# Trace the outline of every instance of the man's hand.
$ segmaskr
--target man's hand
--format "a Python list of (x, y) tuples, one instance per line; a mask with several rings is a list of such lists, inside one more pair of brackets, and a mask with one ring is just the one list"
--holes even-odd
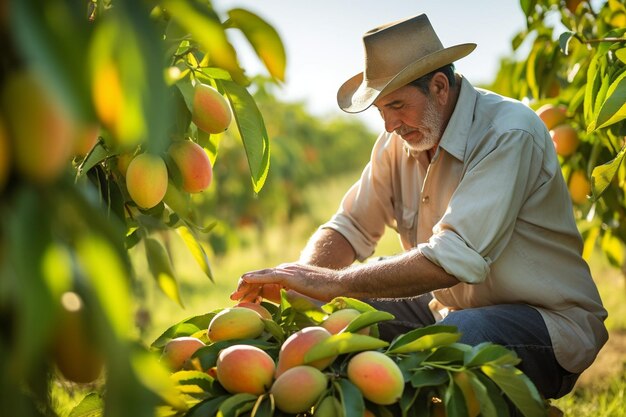
[(338, 271), (314, 266), (295, 263), (288, 263), (272, 268), (249, 272), (243, 275), (239, 280), (237, 288), (230, 296), (231, 300), (248, 301), (258, 301), (263, 295), (275, 290), (276, 286), (297, 292), (315, 299), (326, 301), (333, 298), (341, 293)]

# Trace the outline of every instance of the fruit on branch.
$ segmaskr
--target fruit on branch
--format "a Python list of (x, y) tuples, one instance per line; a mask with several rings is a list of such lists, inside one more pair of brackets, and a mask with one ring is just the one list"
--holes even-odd
[(161, 361), (165, 363), (172, 371), (177, 371), (185, 368), (189, 360), (197, 350), (205, 346), (204, 342), (197, 338), (188, 336), (183, 336), (174, 338), (167, 342), (163, 349), (161, 356)]
[(220, 133), (228, 129), (232, 119), (232, 115), (230, 107), (226, 99), (216, 89), (209, 85), (198, 82), (194, 89), (194, 93), (192, 109), (192, 122), (200, 129), (211, 134)]
[(591, 194), (591, 185), (584, 170), (576, 170), (571, 173), (569, 180), (568, 187), (570, 193), (571, 201), (578, 205), (586, 203), (588, 200), (587, 196)]
[[(358, 310), (350, 308), (346, 308), (344, 309), (336, 310), (327, 317), (321, 324), (321, 326), (328, 330), (332, 334), (336, 334), (340, 332), (345, 329), (350, 322), (361, 314)], [(357, 333), (366, 335), (369, 334), (369, 328), (367, 327), (358, 331)]]
[(252, 310), (257, 312), (263, 319), (272, 320), (272, 316), (270, 312), (263, 306), (260, 304), (252, 302), (239, 302), (239, 303), (235, 305), (235, 307), (248, 308)]
[(564, 157), (572, 155), (578, 147), (580, 141), (576, 129), (567, 124), (562, 124), (553, 128), (550, 132), (557, 154)]
[[(305, 364), (304, 357), (311, 349), (315, 345), (331, 336), (331, 332), (320, 326), (306, 327), (290, 335), (285, 341), (281, 347), (277, 364), (276, 375), (278, 377), (289, 369), (299, 365)], [(321, 370), (327, 367), (337, 358), (334, 355), (333, 357), (325, 358), (314, 361), (306, 364)]]
[(545, 104), (535, 111), (537, 115), (538, 115), (545, 125), (548, 130), (551, 130), (555, 127), (563, 123), (566, 119), (566, 108), (563, 106), (556, 106), (552, 104)]
[(234, 307), (230, 308), (226, 308), (215, 315), (210, 322), (208, 328), (208, 338), (213, 342), (225, 340), (242, 339), (252, 339), (260, 336), (263, 332), (265, 327), (260, 315), (251, 309), (240, 307)]
[(12, 145), (14, 164), (18, 172), (29, 180), (39, 183), (49, 183), (58, 178), (69, 162), (74, 144), (74, 123), (58, 99), (49, 92), (43, 83), (32, 74), (27, 72), (18, 72), (11, 74), (6, 78), (1, 96), (1, 101), (6, 123), (7, 134)]
[(305, 365), (300, 365), (287, 370), (278, 377), (271, 387), (270, 391), (274, 398), (276, 406), (281, 411), (294, 414), (307, 412), (314, 405), (326, 389), (327, 383), (327, 378), (320, 370), (314, 367)]
[(168, 150), (168, 154), (172, 159), (181, 175), (182, 179), (182, 189), (190, 193), (195, 193), (203, 191), (210, 185), (212, 178), (212, 167), (208, 156), (202, 147), (193, 141), (187, 140), (180, 140), (171, 144)]
[(383, 353), (378, 351), (365, 351), (357, 354), (348, 361), (347, 373), (349, 380), (357, 386), (365, 398), (374, 403), (384, 405), (392, 404), (398, 401), (402, 395), (405, 383), (400, 369), (396, 363), (389, 357)]
[(229, 392), (233, 394), (240, 393), (247, 393), (257, 395), (263, 394), (271, 387), (274, 375), (275, 367), (274, 361), (269, 354), (257, 347), (249, 345), (233, 345), (220, 351), (217, 361), (216, 366), (217, 379), (224, 388)]
[(141, 208), (146, 209), (152, 208), (161, 202), (167, 190), (168, 182), (168, 174), (166, 165), (164, 161), (160, 156), (148, 153), (142, 153), (133, 158), (128, 167), (126, 174), (126, 184), (128, 192), (133, 201)]
[(83, 156), (87, 155), (96, 144), (100, 133), (100, 127), (96, 124), (86, 125), (80, 126), (77, 130), (74, 141), (72, 155)]

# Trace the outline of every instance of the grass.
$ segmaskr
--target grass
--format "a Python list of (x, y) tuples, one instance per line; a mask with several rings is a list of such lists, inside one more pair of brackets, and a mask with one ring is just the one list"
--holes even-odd
[[(152, 341), (170, 325), (187, 317), (235, 304), (227, 297), (236, 285), (239, 276), (247, 271), (269, 267), (285, 262), (296, 260), (302, 247), (315, 228), (334, 213), (344, 192), (357, 177), (347, 176), (305, 191), (312, 208), (312, 220), (302, 218), (291, 224), (269, 228), (262, 237), (254, 229), (240, 229), (241, 237), (246, 244), (224, 257), (211, 260), (216, 282), (211, 283), (203, 274), (179, 241), (173, 238), (171, 242), (174, 249), (174, 263), (179, 275), (182, 294), (186, 306), (184, 310), (164, 296), (152, 284), (144, 287), (146, 308), (153, 314), (144, 334), (144, 341)], [(609, 342), (594, 365), (582, 375), (573, 392), (553, 403), (565, 412), (565, 416), (586, 417), (597, 416), (625, 417), (626, 373), (626, 290), (624, 277), (619, 270), (608, 265), (600, 253), (594, 253), (590, 266), (609, 315), (607, 322), (611, 334)], [(401, 250), (396, 234), (389, 230), (383, 237), (374, 256), (397, 253)]]

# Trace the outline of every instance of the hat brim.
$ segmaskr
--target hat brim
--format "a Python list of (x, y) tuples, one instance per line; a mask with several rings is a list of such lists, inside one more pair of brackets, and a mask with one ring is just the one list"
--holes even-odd
[(443, 66), (451, 63), (466, 56), (476, 48), (476, 43), (467, 43), (445, 48), (425, 56), (408, 65), (393, 77), (381, 79), (364, 81), (362, 72), (353, 76), (340, 87), (337, 94), (337, 101), (340, 108), (349, 113), (356, 113), (364, 111), (372, 105), (377, 98), (389, 93)]

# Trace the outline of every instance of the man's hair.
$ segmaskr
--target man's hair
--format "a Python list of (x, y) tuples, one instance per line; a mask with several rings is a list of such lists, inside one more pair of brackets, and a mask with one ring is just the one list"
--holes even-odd
[(415, 86), (422, 91), (425, 95), (429, 95), (429, 84), (433, 76), (438, 72), (442, 72), (447, 78), (451, 87), (455, 87), (456, 83), (455, 72), (455, 68), (453, 63), (450, 63), (431, 72), (425, 75), (410, 82), (409, 85)]

